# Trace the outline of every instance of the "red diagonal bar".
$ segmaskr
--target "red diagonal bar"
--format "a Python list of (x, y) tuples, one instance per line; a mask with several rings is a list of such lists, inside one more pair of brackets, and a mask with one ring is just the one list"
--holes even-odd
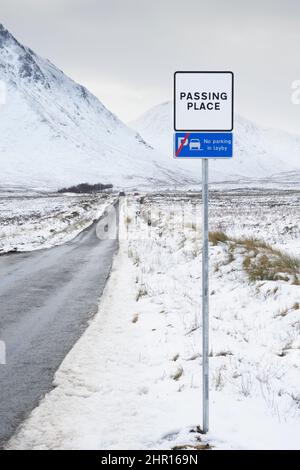
[(183, 140), (182, 140), (180, 145), (176, 153), (176, 158), (179, 155), (184, 145), (190, 134), (191, 133), (186, 133)]

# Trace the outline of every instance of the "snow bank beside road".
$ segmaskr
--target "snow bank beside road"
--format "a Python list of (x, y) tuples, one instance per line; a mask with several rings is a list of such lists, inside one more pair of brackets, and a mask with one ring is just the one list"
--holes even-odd
[(168, 329), (165, 317), (159, 314), (159, 308), (150, 305), (138, 306), (133, 288), (134, 284), (134, 268), (127, 255), (126, 244), (123, 244), (114, 265), (113, 271), (102, 300), (98, 314), (86, 332), (66, 358), (55, 376), (55, 388), (33, 412), (28, 420), (7, 446), (11, 449), (110, 449), (167, 448), (178, 441), (177, 431), (184, 428), (186, 421), (193, 423), (195, 410), (193, 404), (195, 400), (193, 389), (186, 394), (178, 393), (181, 385), (170, 377), (176, 372), (176, 363), (164, 363), (165, 359), (170, 353), (170, 347), (164, 339)]
[(64, 243), (72, 239), (101, 216), (107, 205), (112, 202), (112, 197), (103, 194), (97, 195), (55, 195), (33, 196), (0, 196), (0, 254), (12, 251), (30, 251), (43, 248), (49, 248), (52, 246)]

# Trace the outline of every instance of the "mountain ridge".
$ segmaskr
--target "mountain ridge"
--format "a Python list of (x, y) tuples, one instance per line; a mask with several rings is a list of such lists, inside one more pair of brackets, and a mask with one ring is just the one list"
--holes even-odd
[(180, 183), (182, 176), (184, 182), (192, 181), (191, 176), (179, 175), (168, 165), (164, 165), (158, 152), (145, 142), (137, 132), (129, 128), (103, 105), (88, 89), (72, 80), (48, 60), (41, 57), (29, 48), (25, 47), (1, 25), (0, 30), (0, 79), (6, 83), (7, 91), (7, 99), (0, 111), (0, 157), (1, 163), (0, 186), (19, 186), (55, 189), (84, 182), (93, 183), (114, 184), (115, 187), (156, 186), (167, 186)]
[[(48, 60), (41, 57), (31, 49), (22, 44), (0, 23), (0, 80), (6, 83), (7, 93), (6, 103), (0, 107), (0, 187), (18, 187), (56, 190), (60, 188), (85, 182), (92, 183), (112, 184), (117, 188), (168, 188), (193, 186), (201, 181), (201, 166), (199, 161), (181, 161), (173, 159), (173, 129), (172, 102), (165, 102), (152, 108), (128, 126), (106, 108), (97, 97), (82, 85), (78, 84)], [(276, 176), (283, 174), (299, 181), (300, 136), (291, 136), (283, 131), (263, 129), (245, 118), (237, 117), (235, 122), (234, 139), (234, 158), (229, 161), (212, 161), (210, 167), (210, 181), (216, 182)]]

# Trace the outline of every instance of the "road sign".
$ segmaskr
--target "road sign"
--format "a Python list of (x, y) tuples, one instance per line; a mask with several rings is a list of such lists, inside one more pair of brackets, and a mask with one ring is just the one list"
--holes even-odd
[(174, 128), (176, 132), (174, 136), (174, 154), (175, 158), (191, 159), (195, 158), (202, 159), (202, 205), (203, 209), (202, 220), (202, 237), (203, 241), (202, 250), (202, 389), (203, 393), (202, 410), (203, 432), (207, 433), (209, 426), (209, 240), (208, 236), (209, 232), (208, 202), (209, 198), (208, 185), (208, 158), (232, 158), (233, 138), (232, 134), (233, 126), (233, 73), (217, 71), (201, 72), (191, 71), (193, 72), (180, 71), (174, 73)]
[(233, 73), (227, 71), (223, 72), (219, 71), (213, 72), (191, 72), (179, 71), (174, 73), (174, 131), (220, 131), (229, 132), (233, 130)]
[(174, 133), (174, 154), (175, 158), (231, 158), (233, 149), (233, 138), (232, 133)]

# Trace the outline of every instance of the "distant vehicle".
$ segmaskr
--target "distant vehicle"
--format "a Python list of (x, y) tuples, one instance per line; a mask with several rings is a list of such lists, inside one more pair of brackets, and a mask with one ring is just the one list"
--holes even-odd
[(140, 194), (138, 192), (134, 192), (134, 196), (138, 196)]
[(120, 191), (119, 194), (119, 196), (125, 196), (125, 192), (124, 191)]
[(200, 141), (199, 139), (191, 139), (189, 143), (189, 149), (192, 150), (200, 150), (201, 146)]

